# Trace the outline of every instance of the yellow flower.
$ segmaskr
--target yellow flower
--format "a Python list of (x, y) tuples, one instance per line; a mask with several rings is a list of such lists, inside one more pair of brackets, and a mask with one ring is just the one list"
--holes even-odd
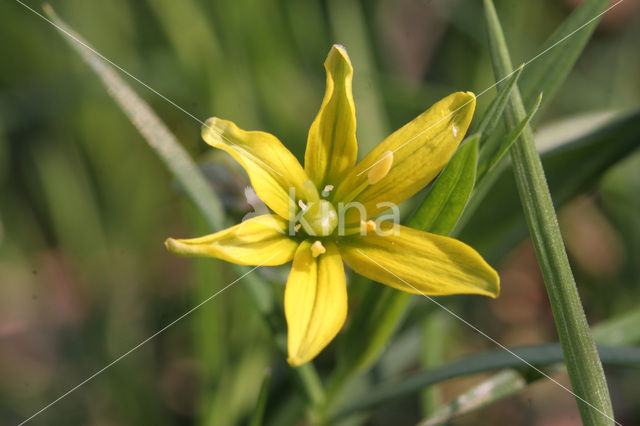
[(446, 97), (384, 140), (358, 163), (357, 152), (355, 106), (352, 95), (352, 67), (344, 46), (334, 45), (325, 62), (327, 85), (324, 100), (308, 134), (304, 168), (274, 135), (257, 131), (244, 131), (231, 122), (215, 118), (209, 119), (202, 131), (203, 139), (212, 146), (228, 152), (245, 168), (257, 194), (274, 213), (257, 216), (225, 230), (204, 237), (183, 240), (167, 239), (166, 246), (174, 253), (191, 256), (209, 256), (244, 265), (280, 265), (293, 260), (285, 291), (284, 307), (288, 328), (288, 362), (295, 367), (314, 358), (339, 332), (347, 316), (347, 292), (343, 261), (355, 271), (371, 279), (406, 292), (428, 295), (444, 295), (470, 293), (496, 297), (499, 292), (499, 276), (472, 248), (457, 240), (412, 229), (376, 217), (425, 187), (443, 168), (466, 133), (475, 108), (475, 95), (459, 92)]

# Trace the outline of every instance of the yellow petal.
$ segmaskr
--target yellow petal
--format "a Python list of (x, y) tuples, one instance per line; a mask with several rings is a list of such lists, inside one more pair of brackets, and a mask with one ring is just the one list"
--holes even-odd
[(305, 170), (318, 188), (322, 188), (326, 185), (336, 185), (355, 164), (357, 157), (356, 125), (355, 108), (352, 93), (352, 80), (353, 70), (347, 53), (344, 47), (340, 45), (333, 45), (324, 64), (326, 71), (326, 92), (320, 110), (309, 131), (305, 157)]
[(299, 243), (288, 237), (288, 222), (275, 215), (261, 215), (245, 221), (237, 225), (207, 236), (191, 239), (167, 239), (165, 244), (170, 251), (183, 256), (197, 256), (218, 258), (233, 263), (245, 265), (280, 265), (291, 260)]
[(326, 252), (317, 257), (313, 256), (310, 242), (306, 241), (301, 243), (295, 254), (291, 271), (285, 288), (285, 312), (288, 328), (288, 363), (293, 366), (298, 366), (311, 360), (332, 340), (342, 327), (347, 315), (347, 295), (344, 268), (339, 252), (333, 243), (326, 243)]
[(305, 186), (304, 182), (309, 180), (301, 166), (293, 154), (274, 136), (268, 133), (256, 131), (243, 131), (232, 122), (213, 117), (208, 120), (202, 130), (202, 137), (209, 145), (224, 150), (234, 157), (245, 169), (258, 196), (264, 201), (266, 205), (283, 218), (289, 218), (289, 188), (295, 188), (297, 198), (306, 200), (313, 199), (313, 195), (308, 193), (313, 187)]
[(498, 275), (473, 248), (455, 239), (428, 233), (397, 225), (399, 231), (396, 235), (391, 231), (392, 224), (384, 221), (377, 231), (368, 233), (364, 236), (357, 235), (352, 237), (343, 238), (340, 243), (340, 251), (345, 262), (358, 273), (379, 282), (410, 293), (427, 295), (476, 294), (498, 297), (500, 289)]
[[(416, 118), (389, 136), (360, 161), (356, 166), (337, 187), (333, 199), (337, 202), (342, 201), (359, 188), (365, 188), (354, 200), (364, 205), (368, 217), (374, 216), (387, 209), (389, 205), (377, 207), (378, 203), (386, 202), (397, 204), (410, 197), (428, 184), (441, 170), (446, 164), (464, 136), (471, 121), (475, 107), (475, 96), (469, 92), (457, 92), (441, 100)], [(389, 159), (389, 151), (393, 153), (393, 164), (385, 175), (373, 185), (368, 185), (368, 172)], [(358, 213), (352, 208), (348, 213), (347, 222), (360, 221), (359, 217), (349, 216)]]

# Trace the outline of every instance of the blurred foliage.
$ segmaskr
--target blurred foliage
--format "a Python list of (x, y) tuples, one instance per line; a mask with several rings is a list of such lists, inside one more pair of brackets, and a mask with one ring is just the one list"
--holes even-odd
[[(168, 235), (201, 235), (210, 228), (87, 67), (48, 24), (16, 1), (0, 2), (0, 161), (0, 424), (19, 423), (238, 277), (234, 268), (219, 261), (178, 259), (166, 252), (162, 243)], [(158, 0), (103, 2), (63, 0), (50, 2), (57, 12), (102, 54), (201, 120), (213, 115), (236, 121), (241, 127), (273, 132), (301, 158), (308, 128), (320, 104), (324, 89), (323, 60), (332, 42), (347, 46), (355, 67), (354, 90), (362, 155), (392, 129), (404, 124), (440, 97), (459, 89), (479, 93), (494, 83), (478, 0), (343, 1), (247, 0)], [(566, 82), (534, 122), (539, 142), (575, 140), (600, 123), (600, 139), (576, 155), (558, 149), (548, 166), (563, 172), (551, 185), (569, 183), (572, 191), (561, 192), (560, 220), (588, 318), (593, 324), (635, 307), (640, 297), (640, 160), (636, 110), (640, 102), (640, 1), (626, 0), (605, 17)], [(251, 422), (267, 367), (271, 369), (263, 424), (276, 425), (298, 424), (305, 413), (305, 401), (257, 309), (243, 280), (34, 419), (32, 424), (245, 424)], [(544, 288), (523, 229), (516, 193), (507, 189), (489, 194), (500, 198), (482, 203), (460, 235), (500, 267), (504, 295), (495, 301), (471, 297), (441, 299), (505, 345), (534, 344), (556, 340)], [(243, 200), (244, 176), (222, 156), (212, 154), (200, 139), (200, 123), (132, 80), (127, 82), (149, 103), (192, 156), (199, 160), (225, 205), (229, 221), (237, 221), (250, 209)], [(537, 55), (550, 33), (568, 16), (576, 1), (496, 2), (515, 64)], [(430, 347), (424, 321), (432, 321), (434, 306), (413, 298), (405, 320), (373, 371), (354, 380), (348, 390), (361, 395), (385, 379), (414, 371)], [(575, 404), (563, 390), (549, 387), (545, 395), (530, 389), (455, 424), (541, 424), (575, 415)], [(638, 370), (607, 369), (616, 415), (622, 424), (638, 423)], [(418, 394), (372, 412), (367, 419), (353, 418), (351, 424), (413, 424), (425, 417)], [(491, 348), (491, 344), (455, 320), (438, 348), (442, 360)], [(437, 386), (446, 402), (478, 381), (466, 377)], [(354, 278), (350, 284), (350, 313), (357, 311), (368, 282)], [(619, 134), (606, 128), (627, 122), (625, 151), (603, 152)], [(255, 271), (281, 293), (287, 268)], [(333, 344), (315, 362), (323, 378), (332, 367)], [(485, 111), (496, 89), (478, 98), (479, 113)], [(494, 251), (492, 238), (517, 221)], [(564, 127), (552, 124), (571, 117), (583, 119)], [(23, 1), (40, 12), (39, 1)]]

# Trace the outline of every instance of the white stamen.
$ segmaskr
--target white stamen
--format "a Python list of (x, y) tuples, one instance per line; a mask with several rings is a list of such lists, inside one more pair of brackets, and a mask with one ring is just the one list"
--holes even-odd
[(309, 208), (307, 206), (303, 201), (304, 200), (299, 200), (298, 203), (299, 207), (304, 211), (305, 211)]

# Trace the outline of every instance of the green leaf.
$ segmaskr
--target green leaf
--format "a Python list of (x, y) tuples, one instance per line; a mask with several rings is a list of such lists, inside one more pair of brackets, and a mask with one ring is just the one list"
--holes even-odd
[(264, 376), (259, 393), (257, 402), (250, 422), (250, 426), (261, 426), (263, 423), (264, 414), (266, 410), (267, 401), (271, 379), (271, 374), (270, 370), (266, 370)]
[[(543, 165), (554, 203), (558, 207), (563, 205), (577, 195), (592, 186), (611, 167), (638, 148), (640, 141), (640, 110), (628, 113), (615, 115), (612, 119), (611, 114), (597, 115), (590, 114), (562, 122), (547, 131), (541, 129), (537, 138)], [(525, 220), (520, 210), (516, 187), (506, 163), (502, 160), (494, 169), (487, 173), (479, 182), (456, 229), (461, 238), (480, 252), (491, 263), (496, 263), (526, 237), (527, 231)], [(568, 135), (556, 128), (566, 128), (571, 129)], [(496, 209), (495, 205), (500, 205), (501, 209)], [(551, 132), (551, 136), (543, 136)], [(496, 183), (492, 184), (492, 178)]]
[[(524, 389), (531, 384), (545, 377), (540, 375), (535, 376), (525, 375), (522, 370), (506, 369), (483, 381), (469, 390), (459, 395), (452, 401), (420, 425), (433, 425), (448, 422), (454, 417), (466, 414), (499, 401)], [(618, 317), (608, 320), (596, 326), (592, 331), (595, 340), (600, 344), (630, 345), (640, 341), (640, 308)], [(564, 365), (556, 364), (549, 369), (549, 373), (556, 374), (565, 370)]]
[[(556, 30), (546, 42), (538, 55), (528, 61), (519, 84), (524, 104), (528, 106), (533, 105), (540, 91), (545, 93), (545, 103), (552, 99), (558, 89), (567, 77), (599, 22), (598, 15), (602, 13), (610, 2), (610, 0), (587, 0), (568, 17)], [(618, 1), (612, 7), (622, 2)]]
[[(368, 288), (360, 304), (362, 308), (356, 311), (351, 324), (340, 340), (338, 355), (339, 363), (329, 382), (329, 399), (333, 399), (346, 380), (368, 367), (378, 358), (403, 317), (410, 295), (385, 286), (375, 284)], [(479, 133), (471, 137), (461, 146), (427, 195), (415, 216), (408, 222), (408, 226), (436, 233), (448, 234), (462, 213), (469, 197), (475, 181)]]
[(508, 77), (508, 82), (499, 89), (496, 97), (491, 102), (489, 106), (481, 118), (475, 133), (479, 133), (483, 135), (491, 134), (501, 118), (510, 95), (524, 68), (524, 64)]
[(419, 426), (433, 426), (447, 423), (453, 418), (473, 411), (502, 399), (526, 387), (527, 382), (521, 373), (516, 370), (508, 369), (498, 373), (491, 378), (472, 388), (457, 397), (452, 401), (438, 409), (429, 419), (419, 423)]
[[(511, 154), (516, 184), (547, 290), (559, 338), (566, 361), (570, 380), (583, 423), (587, 425), (608, 425), (613, 423), (613, 411), (606, 380), (598, 354), (586, 320), (569, 263), (539, 155), (536, 150), (530, 125), (526, 125), (519, 139), (514, 143)], [(513, 71), (502, 28), (491, 0), (484, 1), (490, 49), (495, 76), (498, 81)], [(515, 87), (505, 112), (507, 126), (514, 126), (525, 118), (526, 114), (519, 90)]]
[(479, 179), (487, 172), (491, 170), (502, 158), (532, 119), (538, 108), (542, 99), (542, 94), (541, 92), (536, 103), (525, 117), (520, 122), (500, 143), (493, 147), (487, 144), (484, 145), (482, 150), (481, 150), (478, 168)]
[(412, 227), (422, 230), (428, 230), (433, 233), (447, 236), (453, 228), (458, 218), (462, 213), (472, 192), (475, 182), (480, 134), (476, 133), (465, 141), (455, 153), (433, 185), (422, 203), (412, 218), (410, 223)]
[[(529, 368), (518, 357), (524, 359), (530, 364), (538, 368), (563, 362), (564, 358), (561, 345), (557, 343), (547, 343), (536, 345), (532, 345), (510, 348), (512, 354), (502, 349), (491, 350), (459, 359), (433, 370), (415, 373), (403, 380), (394, 380), (379, 384), (371, 390), (351, 401), (341, 410), (332, 417), (333, 422), (354, 413), (374, 408), (384, 403), (408, 397), (429, 386), (454, 378), (507, 368)], [(607, 365), (626, 367), (636, 367), (640, 365), (640, 347), (599, 346), (598, 350), (603, 363)]]

